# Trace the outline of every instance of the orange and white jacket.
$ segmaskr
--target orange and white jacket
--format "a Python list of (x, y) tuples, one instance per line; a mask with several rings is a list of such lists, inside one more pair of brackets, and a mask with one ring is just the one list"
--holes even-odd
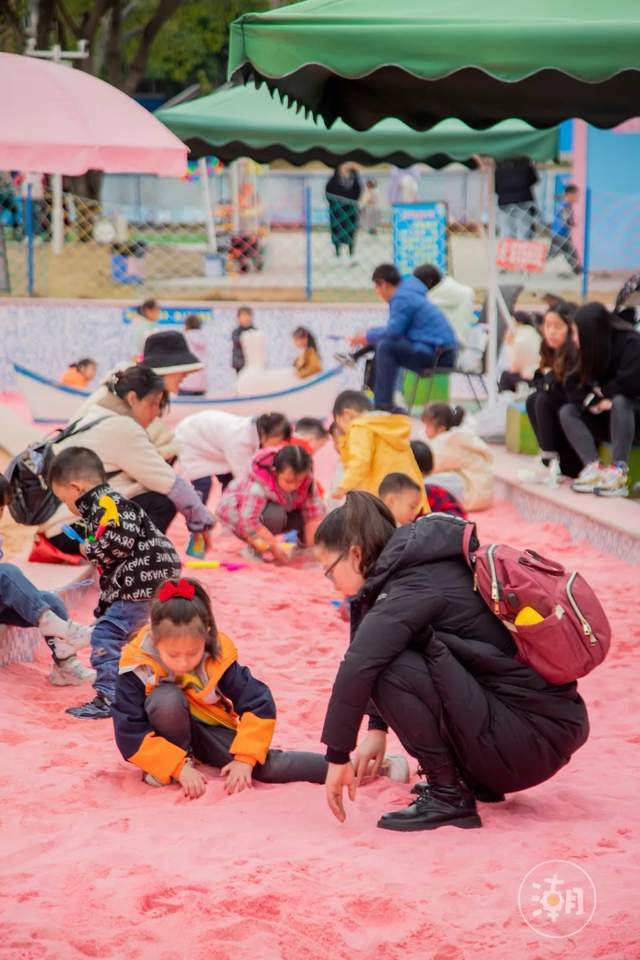
[(162, 663), (152, 641), (149, 629), (145, 625), (124, 648), (121, 655), (113, 713), (116, 742), (124, 758), (165, 784), (178, 775), (188, 752), (155, 733), (144, 708), (146, 698), (159, 683), (173, 683), (182, 689), (193, 717), (204, 724), (219, 724), (237, 732), (229, 750), (235, 759), (253, 765), (264, 762), (273, 736), (276, 720), (275, 702), (267, 685), (253, 677), (249, 669), (238, 664), (236, 647), (226, 635), (218, 633), (220, 656), (216, 659), (207, 653), (194, 674), (179, 676), (170, 673)]

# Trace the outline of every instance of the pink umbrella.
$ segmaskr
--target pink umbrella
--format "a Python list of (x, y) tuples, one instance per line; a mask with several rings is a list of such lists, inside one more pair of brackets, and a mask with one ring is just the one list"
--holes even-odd
[(114, 87), (80, 70), (24, 56), (0, 53), (0, 141), (0, 170), (25, 170), (35, 172), (80, 175), (91, 169), (115, 173), (151, 173), (166, 176), (183, 176), (187, 163), (187, 147), (158, 120), (134, 100)]

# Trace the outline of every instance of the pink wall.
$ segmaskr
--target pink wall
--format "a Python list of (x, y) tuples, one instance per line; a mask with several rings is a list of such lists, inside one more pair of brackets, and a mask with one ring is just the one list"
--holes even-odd
[(573, 124), (573, 153), (572, 180), (581, 190), (580, 203), (576, 211), (576, 225), (573, 231), (573, 240), (582, 260), (584, 253), (584, 222), (588, 167), (588, 138), (589, 130), (586, 121), (574, 119)]

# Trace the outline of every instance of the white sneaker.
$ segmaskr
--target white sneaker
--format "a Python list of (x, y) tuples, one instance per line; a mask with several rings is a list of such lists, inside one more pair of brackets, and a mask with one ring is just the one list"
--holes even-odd
[(380, 771), (380, 775), (388, 777), (391, 781), (402, 783), (408, 783), (410, 778), (409, 764), (406, 758), (402, 755), (385, 755)]
[(556, 458), (552, 458), (546, 468), (546, 482), (547, 486), (554, 488), (560, 485), (562, 481), (562, 475), (559, 462)]
[(48, 677), (49, 683), (55, 686), (78, 686), (87, 683), (92, 684), (96, 678), (96, 672), (93, 668), (86, 667), (74, 654), (63, 660), (59, 663), (54, 663), (52, 670)]
[(600, 487), (602, 483), (604, 471), (599, 462), (596, 461), (585, 466), (575, 481), (571, 484), (571, 488), (574, 492), (583, 493), (593, 493), (596, 487)]
[(554, 458), (550, 460), (547, 466), (541, 463), (536, 467), (518, 469), (517, 474), (517, 478), (520, 483), (542, 485), (552, 487), (556, 487), (561, 483), (562, 479), (558, 460)]
[(602, 470), (602, 475), (601, 482), (595, 487), (594, 492), (598, 497), (628, 497), (629, 493), (628, 484), (628, 468), (624, 465), (612, 465)]
[(76, 654), (78, 650), (90, 646), (92, 627), (72, 621), (67, 621), (67, 634), (64, 638), (60, 637), (46, 637), (47, 641), (52, 648), (55, 655), (59, 660), (64, 660)]
[(162, 782), (149, 773), (145, 773), (142, 778), (145, 783), (151, 786), (156, 787), (164, 787), (170, 785)]

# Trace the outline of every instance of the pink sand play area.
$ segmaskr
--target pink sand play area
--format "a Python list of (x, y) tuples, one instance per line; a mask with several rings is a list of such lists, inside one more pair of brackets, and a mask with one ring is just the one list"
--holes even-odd
[[(638, 568), (569, 539), (564, 527), (527, 523), (511, 505), (500, 504), (478, 518), (481, 537), (530, 546), (580, 569), (598, 590), (614, 627), (614, 641), (608, 661), (579, 685), (590, 709), (592, 729), (588, 743), (552, 781), (495, 805), (479, 805), (484, 827), (471, 832), (450, 827), (410, 836), (376, 829), (379, 814), (407, 804), (408, 787), (383, 780), (361, 789), (342, 826), (328, 812), (323, 787), (305, 784), (264, 786), (227, 798), (215, 771), (205, 767), (209, 786), (203, 798), (188, 802), (177, 786), (155, 789), (142, 783), (138, 769), (124, 764), (113, 743), (110, 721), (79, 721), (64, 714), (67, 705), (84, 701), (84, 689), (54, 689), (45, 682), (49, 658), (42, 648), (34, 664), (16, 664), (0, 670), (0, 833), (1, 956), (11, 960), (71, 960), (95, 956), (123, 960), (246, 960), (374, 960), (496, 960), (574, 956), (628, 960), (640, 956), (637, 902), (639, 817), (637, 798), (640, 628), (637, 599)], [(317, 750), (327, 696), (347, 640), (347, 628), (330, 604), (332, 589), (310, 562), (285, 573), (265, 565), (235, 572), (209, 571), (202, 577), (210, 590), (219, 626), (235, 638), (242, 660), (273, 688), (280, 712), (274, 744)], [(545, 860), (567, 860), (587, 870), (598, 899), (593, 919), (582, 932), (568, 939), (546, 939), (525, 925), (517, 904), (519, 886), (526, 873)], [(227, 559), (237, 559), (241, 546), (227, 536), (218, 538), (216, 550)], [(184, 548), (183, 525), (176, 523), (172, 532)], [(89, 619), (89, 608), (73, 612)]]

